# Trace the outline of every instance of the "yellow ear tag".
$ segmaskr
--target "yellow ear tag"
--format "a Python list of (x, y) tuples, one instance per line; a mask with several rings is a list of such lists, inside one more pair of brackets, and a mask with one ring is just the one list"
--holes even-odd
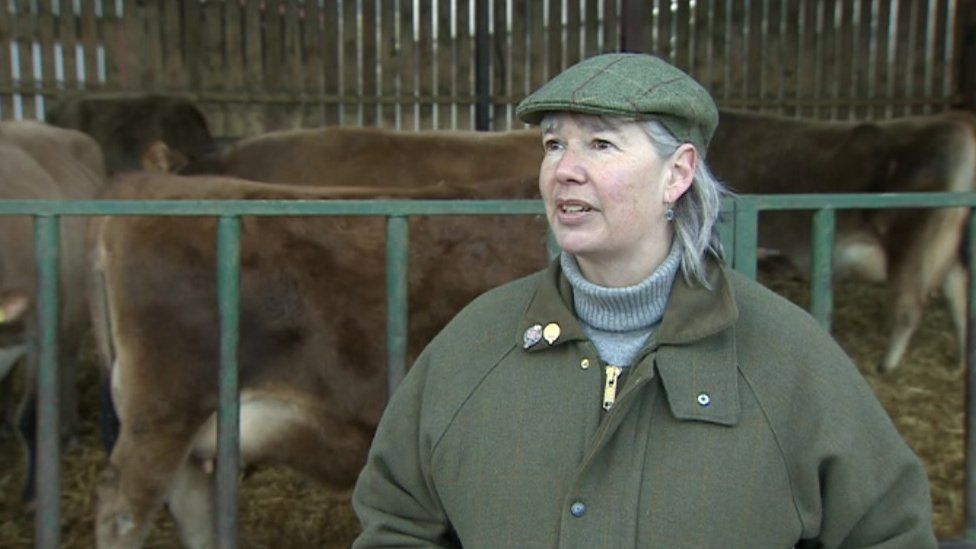
[(561, 330), (558, 324), (554, 323), (550, 323), (545, 326), (543, 333), (543, 337), (547, 342), (548, 344), (552, 345), (558, 338), (560, 336)]

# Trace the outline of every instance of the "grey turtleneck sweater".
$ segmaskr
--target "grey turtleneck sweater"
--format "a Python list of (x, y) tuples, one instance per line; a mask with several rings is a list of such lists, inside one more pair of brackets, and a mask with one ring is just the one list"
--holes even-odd
[(561, 253), (560, 261), (563, 272), (573, 289), (573, 297), (576, 314), (584, 331), (596, 347), (601, 359), (611, 365), (625, 367), (630, 365), (651, 336), (661, 320), (680, 264), (681, 253), (679, 244), (674, 244), (665, 261), (647, 278), (635, 285), (621, 288), (610, 288), (597, 285), (586, 280), (582, 274), (574, 257), (566, 252)]

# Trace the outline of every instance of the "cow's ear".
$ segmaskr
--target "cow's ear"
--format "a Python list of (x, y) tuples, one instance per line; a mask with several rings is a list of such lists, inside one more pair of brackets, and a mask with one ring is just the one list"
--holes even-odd
[(13, 323), (19, 321), (29, 309), (32, 303), (31, 295), (27, 292), (22, 290), (0, 290), (0, 325)]
[(140, 163), (143, 170), (165, 173), (176, 173), (186, 166), (188, 162), (187, 157), (179, 151), (172, 149), (163, 140), (156, 140), (149, 144), (142, 153), (140, 159)]

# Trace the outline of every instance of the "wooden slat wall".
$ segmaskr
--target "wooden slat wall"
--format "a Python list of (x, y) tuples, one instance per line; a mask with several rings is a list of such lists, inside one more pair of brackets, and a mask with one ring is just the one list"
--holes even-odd
[[(475, 0), (79, 0), (6, 0), (0, 4), (0, 118), (43, 118), (45, 107), (59, 95), (96, 91), (157, 91), (183, 93), (197, 100), (218, 136), (243, 136), (280, 128), (336, 124), (371, 125), (409, 129), (471, 129), (474, 124), (474, 71)], [(904, 115), (942, 110), (960, 99), (957, 78), (962, 28), (959, 0), (647, 0), (640, 49), (661, 55), (696, 76), (724, 106), (763, 110), (794, 116), (842, 119)], [(514, 104), (553, 75), (588, 55), (620, 49), (623, 0), (493, 0), (491, 13), (493, 128), (506, 129), (521, 126), (514, 118)]]

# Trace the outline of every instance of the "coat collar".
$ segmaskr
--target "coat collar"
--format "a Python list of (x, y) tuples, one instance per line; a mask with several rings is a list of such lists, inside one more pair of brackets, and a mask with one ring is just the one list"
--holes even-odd
[[(681, 274), (677, 275), (661, 324), (654, 335), (658, 348), (653, 358), (669, 401), (672, 413), (678, 419), (695, 420), (733, 426), (738, 420), (740, 410), (737, 383), (738, 377), (733, 326), (739, 314), (729, 278), (724, 266), (709, 258), (707, 276), (712, 290), (687, 283)], [(517, 346), (529, 353), (536, 353), (571, 342), (587, 339), (573, 312), (571, 287), (561, 272), (558, 261), (553, 261), (543, 273), (535, 293), (529, 303), (515, 334)], [(559, 335), (551, 343), (544, 337), (534, 337), (551, 324), (557, 325)]]

